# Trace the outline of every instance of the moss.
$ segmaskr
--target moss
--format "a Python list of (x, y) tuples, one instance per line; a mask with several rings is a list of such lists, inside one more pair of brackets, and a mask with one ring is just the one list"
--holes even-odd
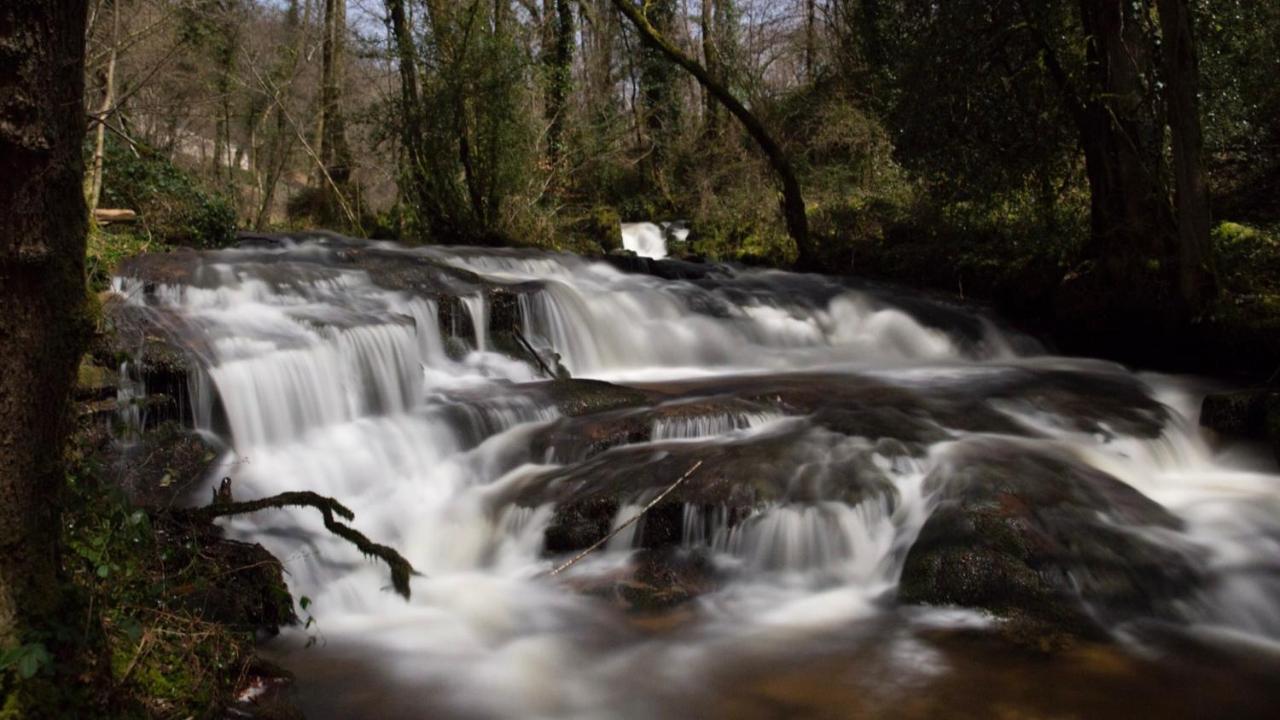
[[(65, 595), (83, 595), (92, 612), (77, 613), (77, 635), (87, 627), (98, 629), (104, 650), (100, 696), (82, 707), (97, 707), (102, 716), (125, 718), (162, 717), (216, 717), (230, 701), (253, 655), (257, 634), (294, 621), (293, 602), (285, 586), (280, 565), (260, 547), (225, 540), (216, 526), (178, 519), (162, 511), (144, 509), (132, 504), (120, 489), (106, 479), (116, 477), (115, 443), (90, 416), (81, 412), (81, 424), (73, 439), (68, 457), (71, 470), (63, 503), (63, 567), (69, 583)], [(151, 462), (154, 456), (187, 452), (183, 443), (190, 435), (164, 424), (141, 438), (148, 451), (147, 473), (182, 475), (173, 482), (180, 485), (190, 472), (168, 461)], [(199, 465), (209, 456), (203, 446), (194, 448)], [(130, 472), (145, 469), (128, 464)]]
[(582, 225), (582, 232), (601, 247), (606, 254), (622, 248), (621, 227), (621, 217), (615, 208), (608, 206), (598, 206), (592, 209)]
[(111, 276), (119, 264), (124, 260), (151, 250), (153, 245), (148, 239), (129, 230), (95, 230), (89, 233), (87, 241), (86, 272), (91, 290), (98, 292), (109, 289)]
[(650, 396), (640, 390), (599, 381), (585, 380), (557, 380), (542, 385), (542, 390), (551, 400), (562, 414), (573, 417), (625, 408), (642, 406), (650, 401)]

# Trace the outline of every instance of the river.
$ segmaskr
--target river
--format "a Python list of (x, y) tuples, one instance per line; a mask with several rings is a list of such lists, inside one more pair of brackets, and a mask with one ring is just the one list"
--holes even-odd
[[(328, 533), (311, 510), (265, 512), (227, 522), (232, 536), (261, 543), (284, 562), (294, 597), (307, 597), (311, 625), (288, 629), (264, 650), (297, 674), (298, 699), (310, 718), (749, 717), (1273, 717), (1280, 713), (1280, 479), (1274, 461), (1258, 448), (1205, 435), (1196, 419), (1209, 380), (1135, 372), (1104, 361), (1054, 356), (1036, 341), (967, 306), (852, 280), (765, 270), (672, 264), (660, 277), (570, 255), (527, 250), (411, 248), (327, 236), (263, 239), (232, 250), (181, 253), (124, 267), (114, 289), (164, 319), (202, 369), (190, 377), (190, 423), (226, 448), (199, 499), (227, 475), (239, 500), (304, 488), (335, 497), (355, 512), (354, 527), (403, 553), (418, 571), (409, 601), (390, 591), (387, 570)], [(666, 493), (653, 509), (558, 575), (551, 572)], [(529, 342), (548, 369), (574, 378), (553, 382), (517, 340)]]

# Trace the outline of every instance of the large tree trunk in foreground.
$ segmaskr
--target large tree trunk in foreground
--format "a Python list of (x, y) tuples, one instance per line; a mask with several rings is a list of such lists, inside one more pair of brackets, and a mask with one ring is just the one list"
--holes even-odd
[(798, 265), (803, 268), (814, 268), (817, 263), (816, 249), (810, 242), (805, 206), (799, 182), (785, 153), (761, 122), (725, 87), (709, 75), (706, 69), (664, 38), (660, 34), (630, 0), (612, 0), (614, 5), (636, 28), (646, 43), (686, 70), (733, 115), (739, 120), (767, 157), (782, 187), (782, 208), (788, 231), (796, 244), (798, 253)]
[(67, 403), (87, 333), (84, 269), (86, 214), (82, 149), (85, 127), (83, 86), (86, 8), (83, 0), (4, 0), (0, 5), (0, 148), (0, 313), (0, 489), (0, 646), (7, 648), (39, 639), (31, 632), (59, 607), (57, 545), (59, 533), (58, 499), (64, 479), (60, 460), (67, 429)]

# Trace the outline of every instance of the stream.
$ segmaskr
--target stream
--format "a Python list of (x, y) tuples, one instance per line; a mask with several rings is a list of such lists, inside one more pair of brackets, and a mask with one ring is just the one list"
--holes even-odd
[[(146, 257), (121, 269), (113, 288), (176, 337), (199, 369), (188, 378), (190, 424), (226, 449), (194, 500), (229, 476), (238, 501), (304, 488), (341, 500), (361, 532), (400, 551), (418, 570), (408, 602), (390, 590), (387, 568), (327, 532), (314, 510), (269, 511), (227, 521), (230, 536), (262, 544), (283, 561), (290, 588), (314, 623), (284, 630), (263, 651), (296, 674), (298, 700), (309, 718), (1280, 717), (1280, 473), (1263, 448), (1210, 436), (1198, 427), (1199, 402), (1213, 381), (1137, 372), (1100, 360), (1060, 357), (973, 307), (850, 279), (672, 261), (657, 272), (544, 251), (403, 246), (319, 235), (249, 239), (234, 249)], [(550, 572), (607, 536), (599, 548), (554, 576)]]

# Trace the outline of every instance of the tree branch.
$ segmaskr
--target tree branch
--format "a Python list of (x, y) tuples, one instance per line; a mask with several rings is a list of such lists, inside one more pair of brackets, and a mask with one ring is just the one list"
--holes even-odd
[(406, 599), (410, 598), (409, 577), (418, 574), (407, 560), (392, 548), (374, 542), (353, 528), (335, 519), (335, 514), (348, 522), (354, 519), (352, 511), (334, 499), (309, 491), (294, 491), (250, 501), (218, 503), (181, 512), (189, 517), (197, 520), (210, 521), (217, 518), (251, 513), (267, 509), (278, 509), (288, 507), (311, 507), (321, 512), (326, 529), (356, 546), (364, 555), (380, 559), (389, 566), (395, 591)]

